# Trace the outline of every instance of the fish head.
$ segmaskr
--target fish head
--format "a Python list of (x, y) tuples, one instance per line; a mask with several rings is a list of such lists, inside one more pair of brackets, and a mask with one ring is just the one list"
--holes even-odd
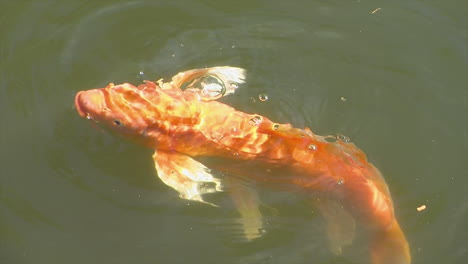
[[(81, 91), (76, 94), (75, 99), (75, 106), (78, 113), (81, 117), (92, 121), (105, 128), (109, 129), (118, 134), (131, 137), (136, 137), (144, 132), (148, 126), (148, 121), (145, 117), (145, 113), (149, 113), (149, 108), (153, 106), (146, 102), (141, 91), (139, 88), (127, 83), (118, 85), (110, 84), (104, 88)], [(155, 109), (150, 110), (154, 112)]]
[(90, 90), (78, 92), (75, 97), (75, 106), (80, 116), (94, 122), (111, 131), (135, 142), (148, 147), (163, 148), (171, 144), (172, 137), (177, 137), (177, 133), (181, 131), (187, 132), (199, 122), (200, 106), (201, 102), (198, 95), (189, 93), (185, 94), (181, 89), (164, 89), (155, 83), (148, 81), (137, 87), (127, 83), (117, 85), (111, 84), (104, 88)]

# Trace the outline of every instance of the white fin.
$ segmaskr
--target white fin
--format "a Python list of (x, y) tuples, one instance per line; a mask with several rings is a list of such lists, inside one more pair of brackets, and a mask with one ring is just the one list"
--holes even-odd
[(179, 192), (181, 198), (206, 203), (215, 206), (214, 204), (204, 201), (202, 195), (207, 193), (222, 192), (220, 180), (212, 176), (209, 169), (202, 164), (188, 156), (178, 153), (172, 153), (161, 151), (155, 151), (153, 157), (159, 178), (167, 185)]
[(239, 86), (239, 85), (244, 83), (245, 81), (245, 70), (241, 68), (226, 66), (221, 66), (223, 67), (218, 67), (208, 68), (207, 74), (205, 75), (213, 75), (219, 78), (226, 86), (226, 91), (224, 95), (224, 96), (230, 94), (234, 93), (235, 91)]
[(225, 180), (227, 187), (235, 205), (241, 217), (239, 220), (239, 222), (242, 226), (245, 238), (250, 241), (259, 237), (263, 234), (263, 218), (261, 213), (259, 209), (260, 204), (257, 192), (250, 186), (243, 181), (243, 180), (236, 177), (227, 177)]
[[(245, 70), (237, 67), (223, 66), (218, 67), (215, 67), (199, 69), (195, 69), (179, 73), (172, 77), (172, 81), (169, 83), (159, 84), (164, 89), (180, 89), (184, 84), (188, 84), (186, 89), (197, 90), (204, 100), (214, 100), (227, 95), (234, 93), (239, 86), (245, 82)], [(217, 83), (204, 84), (200, 85), (200, 82), (203, 82), (204, 77), (211, 77), (216, 79)], [(213, 86), (218, 86), (220, 91), (218, 95), (213, 95), (211, 90)], [(209, 90), (207, 94), (205, 90)], [(203, 87), (196, 87), (201, 86)]]
[(355, 235), (355, 226), (356, 226), (354, 217), (343, 207), (341, 203), (326, 197), (323, 197), (319, 199), (314, 201), (314, 203), (319, 210), (325, 221), (329, 241), (329, 245), (331, 252), (337, 255), (341, 255), (343, 246), (349, 245), (353, 242)]

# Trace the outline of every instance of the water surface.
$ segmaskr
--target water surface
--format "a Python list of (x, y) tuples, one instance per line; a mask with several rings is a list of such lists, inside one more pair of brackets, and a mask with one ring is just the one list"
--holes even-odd
[[(0, 1), (0, 159), (0, 263), (188, 263), (339, 263), (367, 263), (366, 241), (358, 240), (340, 256), (335, 256), (326, 248), (326, 238), (320, 219), (304, 198), (291, 193), (262, 189), (260, 193), (265, 204), (266, 232), (262, 238), (251, 243), (238, 242), (237, 214), (226, 194), (215, 198), (224, 206), (217, 208), (183, 201), (156, 177), (150, 151), (93, 128), (79, 118), (73, 106), (73, 97), (77, 91), (105, 86), (109, 82), (140, 82), (144, 79), (168, 78), (177, 72), (193, 68), (220, 65), (240, 66), (248, 70), (247, 84), (225, 102), (243, 111), (264, 115), (273, 120), (310, 128), (318, 134), (344, 134), (363, 149), (384, 174), (392, 192), (398, 218), (411, 245), (414, 263), (464, 263), (468, 255), (468, 242), (465, 232), (468, 219), (467, 171), (468, 125), (468, 34), (467, 3), (462, 1), (297, 1), (293, 4), (281, 1), (155, 1)], [(258, 100), (260, 94), (268, 95), (268, 101)], [(426, 204), (426, 210), (419, 212), (415, 208)]]

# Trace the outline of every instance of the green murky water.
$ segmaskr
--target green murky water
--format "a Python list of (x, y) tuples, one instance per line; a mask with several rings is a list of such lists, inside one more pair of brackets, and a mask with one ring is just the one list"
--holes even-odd
[[(366, 244), (359, 239), (338, 258), (326, 248), (326, 237), (320, 220), (304, 200), (289, 193), (260, 190), (266, 205), (266, 235), (253, 243), (237, 242), (236, 211), (224, 195), (217, 197), (225, 206), (218, 208), (185, 202), (155, 176), (150, 151), (93, 128), (79, 118), (72, 104), (76, 91), (105, 86), (109, 82), (139, 82), (144, 79), (166, 78), (177, 72), (193, 68), (218, 65), (242, 66), (248, 70), (248, 84), (225, 102), (243, 111), (259, 113), (279, 122), (289, 122), (299, 127), (309, 126), (318, 134), (344, 134), (357, 143), (384, 174), (392, 192), (398, 217), (411, 245), (414, 263), (464, 263), (468, 255), (466, 224), (468, 220), (468, 117), (468, 3), (463, 1), (299, 1), (295, 4), (283, 1), (108, 1), (0, 1), (0, 235), (0, 263), (234, 263), (367, 263)], [(425, 204), (428, 208), (420, 213), (415, 209)], [(258, 100), (259, 96), (269, 96), (267, 101)]]

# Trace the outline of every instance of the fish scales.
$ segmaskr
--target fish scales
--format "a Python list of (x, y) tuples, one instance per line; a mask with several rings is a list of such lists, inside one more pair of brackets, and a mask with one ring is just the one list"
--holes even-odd
[[(312, 203), (321, 213), (326, 222), (329, 249), (335, 254), (341, 254), (343, 248), (353, 242), (356, 225), (367, 232), (369, 243), (369, 259), (372, 264), (410, 264), (411, 260), (409, 245), (395, 216), (393, 202), (387, 185), (379, 170), (367, 160), (366, 154), (353, 143), (340, 137), (330, 141), (330, 136), (315, 135), (310, 129), (295, 128), (291, 125), (276, 123), (263, 116), (241, 112), (217, 100), (232, 93), (245, 81), (245, 69), (227, 66), (188, 70), (177, 74), (168, 82), (160, 81), (154, 82), (148, 81), (137, 86), (127, 83), (78, 92), (75, 98), (75, 104), (78, 114), (84, 118), (96, 122), (133, 141), (155, 150), (153, 157), (158, 176), (166, 184), (176, 190), (181, 198), (211, 204), (203, 198), (208, 193), (227, 191), (232, 198), (240, 215), (240, 222), (247, 240), (261, 238), (264, 225), (259, 205), (260, 200), (254, 188), (245, 184), (245, 179), (273, 183), (284, 186), (294, 186), (312, 195)], [(222, 159), (221, 165), (205, 165), (198, 161), (201, 156)], [(216, 178), (209, 166), (229, 175), (223, 178)]]

